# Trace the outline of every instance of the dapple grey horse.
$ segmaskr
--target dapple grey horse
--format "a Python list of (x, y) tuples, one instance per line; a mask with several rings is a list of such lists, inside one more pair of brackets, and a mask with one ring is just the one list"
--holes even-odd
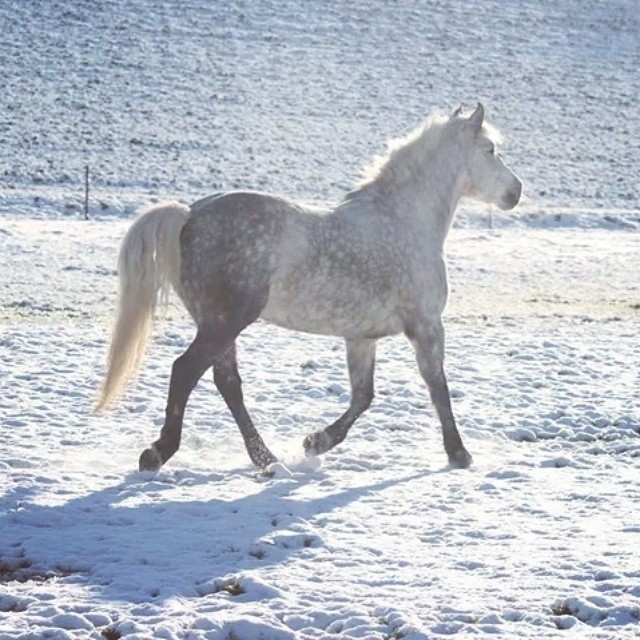
[(215, 383), (238, 424), (252, 462), (263, 470), (276, 461), (256, 429), (245, 407), (236, 357), (236, 337), (257, 318), (298, 331), (344, 337), (351, 388), (350, 406), (331, 426), (305, 437), (306, 454), (322, 454), (344, 440), (355, 420), (369, 407), (374, 395), (374, 366), (376, 339), (404, 332), (415, 349), (419, 370), (426, 383), (441, 424), (445, 450), (452, 466), (467, 467), (473, 461), (463, 444), (454, 419), (444, 368), (444, 335), (442, 317), (448, 293), (443, 246), (459, 200), (464, 196), (511, 210), (519, 201), (522, 183), (497, 155), (498, 131), (485, 122), (482, 104), (470, 114), (434, 115), (404, 139), (394, 141), (363, 182), (332, 209), (322, 210), (305, 206), (282, 197), (247, 191), (216, 194), (188, 206), (172, 203), (156, 206), (139, 217), (125, 236), (119, 253), (119, 302), (98, 409), (112, 405), (141, 364), (159, 294), (173, 287), (195, 322), (198, 330), (192, 344), (173, 364), (164, 425), (159, 438), (140, 455), (140, 470), (157, 470), (178, 451), (185, 408), (191, 392), (203, 374), (213, 366)]

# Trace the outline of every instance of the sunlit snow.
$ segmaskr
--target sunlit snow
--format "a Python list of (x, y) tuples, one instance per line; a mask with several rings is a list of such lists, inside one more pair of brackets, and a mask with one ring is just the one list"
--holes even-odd
[[(639, 71), (640, 20), (635, 3), (570, 0), (555, 2), (236, 2), (115, 0), (102, 3), (34, 0), (0, 5), (0, 425), (0, 640), (139, 639), (219, 640), (364, 638), (422, 640), (480, 635), (527, 639), (572, 638), (627, 639), (640, 635), (640, 340)], [(138, 456), (161, 428), (171, 364), (190, 343), (194, 327), (177, 304), (158, 328), (138, 381), (114, 412), (95, 415), (91, 409), (101, 379), (115, 298), (117, 248), (137, 209), (155, 200), (176, 197), (188, 203), (215, 191), (250, 187), (326, 204), (341, 198), (390, 137), (405, 134), (436, 108), (449, 112), (462, 101), (472, 108), (479, 99), (507, 140), (503, 156), (524, 181), (524, 201), (511, 213), (464, 204), (446, 244), (451, 294), (446, 316), (447, 368), (456, 418), (475, 463), (468, 471), (448, 468), (438, 425), (409, 346), (402, 337), (381, 340), (376, 372), (376, 399), (342, 444), (320, 459), (304, 459), (302, 438), (336, 419), (349, 402), (342, 341), (288, 332), (258, 322), (241, 336), (239, 357), (247, 405), (263, 437), (282, 462), (268, 479), (251, 467), (235, 423), (207, 374), (190, 398), (181, 450), (158, 474), (136, 472)], [(83, 221), (83, 171), (91, 168), (90, 221)]]

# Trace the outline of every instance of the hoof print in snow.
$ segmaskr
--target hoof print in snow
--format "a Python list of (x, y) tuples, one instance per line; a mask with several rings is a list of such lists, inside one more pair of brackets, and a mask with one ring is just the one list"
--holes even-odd
[(111, 628), (107, 628), (101, 631), (101, 636), (107, 640), (118, 640), (123, 636), (120, 632), (115, 629)]
[(28, 597), (21, 598), (13, 595), (5, 594), (0, 595), (0, 613), (14, 613), (26, 611), (32, 602), (32, 600)]
[(278, 550), (287, 550), (287, 551), (311, 548), (315, 548), (323, 546), (323, 542), (320, 537), (312, 534), (308, 534), (291, 532), (284, 532), (262, 539), (249, 550), (248, 555), (260, 560), (270, 555)]
[(310, 534), (305, 534), (289, 533), (275, 536), (270, 539), (270, 543), (275, 545), (280, 548), (285, 549), (298, 549), (315, 547), (319, 547), (323, 544), (322, 539), (318, 536)]
[(32, 579), (30, 569), (32, 565), (31, 561), (25, 558), (20, 558), (13, 562), (0, 562), (0, 582), (12, 582), (10, 581), (25, 582)]
[(280, 597), (283, 594), (277, 589), (268, 584), (248, 575), (242, 575), (222, 578), (218, 578), (196, 586), (196, 591), (200, 597), (206, 597), (210, 596), (228, 598), (232, 598), (241, 597), (241, 601), (246, 602), (254, 602), (266, 600), (276, 597)]
[(11, 582), (15, 581), (20, 583), (35, 582), (45, 582), (57, 578), (66, 577), (80, 573), (86, 573), (86, 570), (65, 565), (57, 565), (52, 569), (46, 570), (34, 568), (32, 561), (24, 557), (19, 557), (12, 561), (0, 561), (0, 583)]
[(557, 627), (561, 629), (567, 629), (573, 626), (578, 621), (591, 626), (608, 625), (636, 625), (640, 620), (640, 607), (633, 605), (624, 604), (613, 606), (602, 598), (592, 596), (587, 598), (571, 597), (556, 601), (551, 608), (551, 612), (555, 616), (553, 620)]
[(503, 480), (524, 481), (530, 479), (527, 475), (521, 472), (515, 470), (509, 469), (500, 469), (502, 470), (497, 470), (487, 473), (485, 477), (489, 478)]
[(571, 615), (564, 614), (562, 615), (556, 615), (553, 620), (554, 623), (558, 629), (562, 630), (566, 630), (572, 628), (577, 623), (577, 619)]
[(248, 553), (248, 555), (257, 559), (260, 560), (264, 558), (268, 555), (268, 552), (263, 548), (264, 547), (259, 546), (252, 548)]
[(226, 579), (218, 579), (201, 584), (196, 587), (197, 592), (200, 597), (204, 597), (215, 594), (226, 594), (235, 597), (246, 593), (246, 590), (237, 578), (228, 578)]
[(217, 592), (225, 592), (232, 596), (238, 596), (244, 594), (246, 591), (240, 583), (233, 579), (229, 579), (219, 584)]

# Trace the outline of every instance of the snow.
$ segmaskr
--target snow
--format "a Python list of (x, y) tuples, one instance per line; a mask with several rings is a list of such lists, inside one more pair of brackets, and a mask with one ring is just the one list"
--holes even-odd
[[(640, 90), (638, 16), (632, 3), (563, 2), (411, 3), (279, 3), (113, 2), (101, 5), (59, 1), (4, 4), (0, 9), (4, 90), (0, 94), (0, 354), (0, 639), (157, 638), (189, 640), (364, 638), (429, 639), (491, 634), (507, 638), (635, 638), (640, 631), (640, 501), (639, 290), (638, 121), (633, 106)], [(239, 356), (248, 407), (266, 441), (281, 460), (267, 476), (251, 468), (237, 428), (207, 375), (191, 396), (180, 453), (157, 474), (136, 472), (138, 455), (160, 430), (171, 363), (188, 345), (194, 329), (179, 306), (169, 308), (136, 384), (114, 412), (96, 415), (90, 411), (103, 368), (116, 285), (115, 260), (118, 244), (138, 207), (169, 196), (188, 201), (223, 188), (253, 187), (326, 203), (339, 198), (390, 136), (403, 134), (433, 109), (480, 100), (507, 139), (504, 156), (525, 182), (525, 200), (508, 215), (465, 203), (447, 243), (451, 296), (446, 316), (448, 374), (456, 417), (475, 464), (464, 472), (447, 467), (435, 416), (405, 339), (381, 340), (376, 371), (377, 398), (344, 443), (322, 458), (303, 458), (302, 439), (344, 411), (349, 389), (340, 340), (286, 332), (258, 322), (241, 337)], [(82, 171), (87, 162), (92, 169), (91, 220), (82, 221)]]

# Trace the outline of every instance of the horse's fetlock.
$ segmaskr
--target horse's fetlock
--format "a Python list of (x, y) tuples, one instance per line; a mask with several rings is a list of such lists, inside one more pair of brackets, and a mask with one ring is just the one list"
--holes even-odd
[(454, 467), (462, 469), (466, 469), (472, 464), (473, 460), (472, 456), (463, 447), (457, 451), (449, 455), (450, 464)]
[(277, 462), (277, 458), (264, 446), (255, 451), (249, 451), (249, 455), (252, 462), (255, 466), (262, 469), (266, 469), (268, 466)]
[(179, 448), (181, 439), (181, 432), (175, 432), (167, 431), (162, 433), (160, 439), (155, 442), (153, 446), (157, 451), (161, 457), (163, 462), (165, 462), (171, 457), (172, 457)]
[[(306, 437), (303, 444), (306, 455), (321, 455), (333, 447), (337, 443), (329, 429), (326, 430), (318, 431)], [(340, 441), (345, 438), (343, 437)]]
[(354, 393), (351, 403), (353, 407), (358, 413), (362, 413), (364, 411), (369, 408), (374, 398), (374, 394), (373, 390), (367, 390)]
[(155, 445), (144, 450), (140, 456), (139, 461), (139, 471), (155, 471), (159, 470), (164, 462), (160, 453)]

